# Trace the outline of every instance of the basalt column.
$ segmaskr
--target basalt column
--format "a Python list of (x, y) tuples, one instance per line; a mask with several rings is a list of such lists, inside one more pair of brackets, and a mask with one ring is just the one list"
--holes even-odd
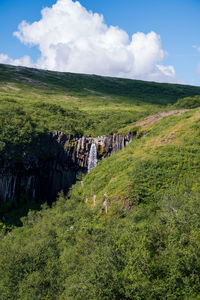
[(90, 151), (92, 144), (95, 145), (97, 159), (100, 160), (110, 156), (115, 152), (124, 148), (133, 138), (133, 134), (129, 134), (125, 136), (115, 134), (111, 134), (107, 136), (102, 136), (94, 138), (90, 137), (76, 137), (69, 134), (65, 134), (61, 132), (56, 132), (44, 135), (39, 139), (36, 152), (35, 150), (30, 153), (26, 153), (20, 161), (13, 159), (8, 161), (4, 160), (0, 160), (0, 202), (11, 202), (19, 203), (22, 201), (28, 201), (33, 200), (37, 202), (46, 202), (50, 203), (56, 199), (58, 193), (62, 190), (66, 193), (69, 189), (76, 181), (77, 173), (82, 172), (86, 173), (88, 169), (88, 164)]

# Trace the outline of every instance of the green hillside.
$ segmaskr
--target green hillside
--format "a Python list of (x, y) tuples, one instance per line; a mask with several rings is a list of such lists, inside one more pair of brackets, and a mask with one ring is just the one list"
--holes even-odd
[(163, 105), (176, 102), (177, 99), (188, 96), (199, 95), (200, 93), (200, 88), (198, 87), (177, 84), (173, 84), (150, 82), (117, 78), (105, 77), (94, 75), (90, 75), (69, 73), (65, 73), (33, 69), (29, 68), (4, 65), (0, 64), (0, 82), (4, 83), (7, 82), (12, 82), (21, 87), (23, 84), (43, 88), (41, 89), (50, 88), (55, 92), (56, 91), (64, 92), (73, 95), (82, 96), (93, 95), (101, 97), (103, 93), (110, 96), (119, 98), (123, 97), (127, 100), (125, 101), (130, 103), (138, 100), (146, 103), (159, 104)]
[[(99, 163), (95, 169), (72, 188), (69, 196), (65, 198), (61, 195), (56, 204), (51, 208), (44, 207), (39, 213), (32, 212), (25, 218), (23, 227), (14, 230), (1, 240), (0, 255), (0, 289), (1, 299), (145, 299), (196, 299), (199, 294), (200, 286), (199, 276), (200, 272), (199, 255), (200, 204), (199, 200), (200, 190), (199, 178), (200, 170), (200, 156), (199, 152), (200, 138), (200, 109), (187, 111), (179, 116), (171, 116), (139, 129), (138, 133), (145, 131), (146, 135), (140, 138), (136, 137), (131, 144), (111, 157)], [(108, 205), (108, 213), (105, 212), (105, 199)]]
[(10, 230), (9, 224), (0, 223), (0, 300), (7, 300), (54, 300), (87, 299), (91, 300), (130, 299), (200, 299), (200, 151), (200, 107), (190, 109), (185, 100), (179, 102), (180, 107), (175, 103), (178, 99), (200, 95), (200, 88), (191, 86), (162, 84), (130, 80), (44, 71), (0, 65), (0, 154), (3, 159), (10, 159), (17, 154), (20, 160), (20, 154), (34, 146), (34, 139), (42, 132), (60, 130), (78, 135), (90, 134), (94, 136), (116, 132), (125, 133), (134, 130), (136, 134), (132, 142), (122, 150), (99, 162), (96, 168), (85, 176), (81, 176), (65, 198), (61, 193), (51, 208), (45, 204), (40, 211), (30, 211), (27, 217), (22, 218), (23, 226)]
[(27, 144), (30, 144), (40, 133), (59, 130), (67, 133), (71, 133), (79, 136), (86, 135), (96, 136), (113, 132), (130, 124), (146, 116), (157, 112), (171, 109), (168, 105), (183, 97), (195, 95), (200, 95), (200, 88), (183, 85), (162, 84), (156, 83), (124, 79), (111, 78), (89, 75), (83, 75), (67, 73), (61, 73), (4, 65), (0, 65), (0, 155), (7, 156), (18, 155), (26, 149)]

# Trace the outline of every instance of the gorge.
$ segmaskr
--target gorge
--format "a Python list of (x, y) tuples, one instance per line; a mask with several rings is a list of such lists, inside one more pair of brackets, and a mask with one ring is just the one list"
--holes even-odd
[[(133, 138), (133, 132), (125, 136), (118, 134), (111, 134), (106, 136), (102, 136), (94, 138), (89, 136), (77, 137), (57, 131), (57, 132), (41, 135), (36, 143), (36, 150), (24, 154), (23, 159), (19, 160), (15, 159), (5, 160), (1, 160), (0, 171), (0, 201), (19, 204), (22, 201), (35, 201), (38, 203), (46, 202), (50, 204), (55, 200), (59, 192), (63, 190), (65, 194), (76, 181), (78, 172), (85, 173), (95, 167), (98, 160), (102, 160), (111, 155), (115, 152), (124, 148)], [(90, 158), (90, 154), (95, 157)], [(93, 151), (89, 152), (93, 147)]]

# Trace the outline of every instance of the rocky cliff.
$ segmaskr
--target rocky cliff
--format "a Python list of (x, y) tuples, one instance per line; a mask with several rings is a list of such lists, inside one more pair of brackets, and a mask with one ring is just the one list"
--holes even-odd
[(95, 143), (97, 148), (97, 156), (98, 160), (100, 160), (110, 156), (115, 152), (122, 149), (132, 140), (133, 136), (131, 133), (126, 136), (119, 135), (113, 134), (106, 136), (102, 136), (94, 138), (90, 137), (85, 137), (77, 138), (70, 135), (67, 135), (61, 132), (57, 132), (53, 134), (53, 138), (57, 141), (60, 146), (61, 144), (65, 154), (70, 160), (74, 164), (79, 168), (83, 169), (81, 170), (87, 169), (88, 165), (88, 161), (90, 148), (92, 143)]
[(60, 132), (57, 132), (44, 135), (38, 140), (37, 151), (24, 154), (24, 159), (19, 161), (14, 159), (7, 161), (0, 160), (0, 201), (20, 203), (22, 201), (26, 201), (33, 200), (37, 202), (46, 202), (50, 203), (56, 199), (58, 192), (62, 190), (66, 193), (69, 189), (76, 181), (77, 173), (80, 172), (87, 172), (89, 154), (90, 150), (91, 144), (95, 143), (97, 150), (97, 157), (99, 161), (111, 155), (115, 152), (124, 148), (133, 138), (133, 134), (129, 134), (125, 136), (114, 134), (94, 138), (90, 137), (75, 137), (71, 135)]

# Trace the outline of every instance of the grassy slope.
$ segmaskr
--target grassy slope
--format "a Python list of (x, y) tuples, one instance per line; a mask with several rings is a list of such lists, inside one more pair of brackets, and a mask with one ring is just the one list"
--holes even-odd
[(163, 105), (164, 104), (174, 103), (178, 98), (200, 94), (200, 88), (198, 87), (176, 84), (172, 84), (138, 81), (140, 80), (134, 80), (115, 78), (92, 75), (88, 75), (56, 72), (32, 69), (28, 68), (18, 68), (4, 65), (0, 65), (0, 80), (3, 82), (28, 83), (31, 85), (31, 80), (33, 85), (39, 85), (44, 88), (47, 87), (51, 87), (54, 91), (57, 90), (67, 92), (72, 95), (76, 94), (81, 96), (95, 93), (100, 95), (105, 94), (112, 96), (125, 97), (124, 102), (141, 101), (146, 103), (159, 104)]
[[(97, 197), (97, 203), (102, 203), (105, 192), (108, 196), (108, 201), (116, 200), (125, 201), (132, 205), (139, 202), (156, 196), (156, 194), (171, 186), (175, 186), (183, 181), (185, 177), (191, 176), (194, 180), (198, 178), (197, 174), (200, 174), (200, 157), (199, 153), (200, 133), (200, 109), (187, 111), (182, 116), (173, 116), (164, 118), (157, 123), (143, 126), (138, 129), (138, 136), (145, 132), (145, 136), (141, 138), (136, 137), (130, 145), (115, 154), (110, 158), (103, 161), (99, 162), (98, 167), (93, 170), (91, 174), (88, 175), (83, 179), (85, 196), (92, 201), (92, 197), (95, 193)], [(142, 188), (143, 192), (137, 192)]]
[[(100, 163), (92, 172), (83, 178), (83, 183), (77, 183), (72, 189), (68, 199), (61, 197), (52, 209), (45, 208), (37, 214), (32, 212), (24, 222), (24, 227), (15, 230), (1, 241), (0, 254), (0, 266), (2, 271), (0, 275), (0, 292), (2, 299), (66, 299), (198, 299), (200, 287), (199, 274), (200, 274), (199, 253), (200, 205), (199, 201), (200, 191), (199, 177), (200, 171), (200, 156), (199, 152), (200, 138), (200, 109), (196, 109), (185, 112), (182, 116), (172, 116), (164, 118), (158, 122), (139, 129), (139, 133), (148, 132), (143, 138), (135, 138), (129, 146)], [(105, 213), (103, 203), (107, 199), (108, 203), (108, 214)], [(97, 196), (94, 204), (94, 195)]]
[(148, 115), (161, 111), (170, 109), (167, 105), (175, 102), (178, 98), (186, 96), (196, 95), (200, 94), (200, 88), (191, 86), (181, 85), (162, 84), (132, 80), (96, 76), (54, 72), (0, 65), (0, 154), (7, 157), (17, 156), (21, 153), (26, 152), (26, 145), (31, 143), (38, 134), (42, 132), (59, 130), (69, 133), (80, 135), (89, 135), (96, 136), (110, 133), (126, 126)]

